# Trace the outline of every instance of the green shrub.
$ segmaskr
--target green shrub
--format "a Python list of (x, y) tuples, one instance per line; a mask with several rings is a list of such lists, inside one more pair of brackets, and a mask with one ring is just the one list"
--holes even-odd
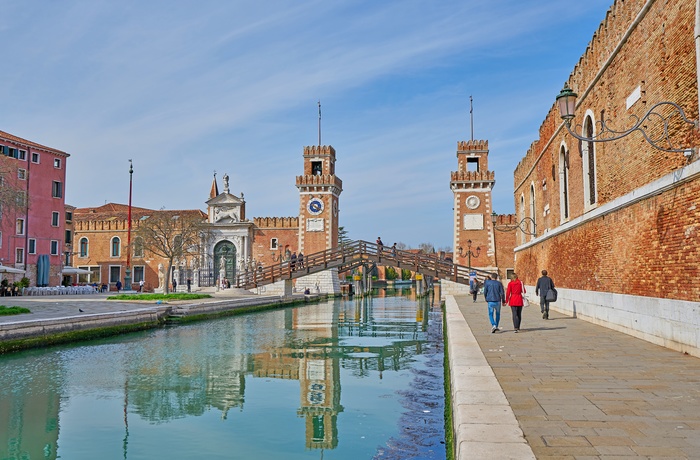
[(15, 306), (11, 307), (7, 307), (3, 305), (0, 305), (0, 315), (4, 316), (5, 315), (14, 315), (18, 314), (31, 313), (29, 309), (21, 307)]
[(396, 270), (392, 267), (386, 267), (385, 272), (385, 276), (386, 280), (395, 280), (398, 278), (398, 274)]

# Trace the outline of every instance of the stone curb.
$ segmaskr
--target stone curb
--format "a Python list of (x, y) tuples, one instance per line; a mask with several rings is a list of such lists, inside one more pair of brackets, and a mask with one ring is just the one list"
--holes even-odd
[(526, 460), (536, 458), (530, 446), (527, 442), (501, 387), (460, 310), (454, 296), (448, 294), (445, 298), (445, 311), (450, 372), (455, 454), (455, 459), (503, 459)]

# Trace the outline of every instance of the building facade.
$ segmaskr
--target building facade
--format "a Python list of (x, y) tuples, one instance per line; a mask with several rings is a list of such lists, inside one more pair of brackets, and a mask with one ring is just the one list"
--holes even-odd
[(68, 153), (0, 131), (0, 171), (2, 191), (2, 218), (0, 222), (0, 261), (3, 265), (25, 270), (25, 274), (4, 275), (11, 280), (19, 279), (23, 276), (29, 277), (31, 285), (44, 286), (55, 286), (60, 284), (63, 265), (66, 233), (65, 218), (65, 184)]
[[(536, 224), (535, 235), (518, 234), (515, 267), (525, 285), (534, 285), (542, 269), (548, 270), (560, 292), (555, 308), (576, 316), (669, 347), (700, 356), (700, 289), (694, 281), (699, 273), (700, 247), (697, 242), (700, 227), (700, 165), (697, 148), (700, 143), (697, 126), (684, 122), (662, 106), (661, 116), (670, 116), (667, 128), (671, 142), (692, 150), (668, 152), (655, 149), (638, 131), (613, 142), (580, 141), (570, 135), (554, 106), (541, 124), (539, 136), (514, 171), (516, 219), (531, 218)], [(602, 121), (620, 132), (632, 125), (635, 116), (641, 119), (652, 106), (665, 100), (677, 103), (691, 120), (698, 120), (698, 60), (700, 43), (694, 31), (700, 30), (700, 0), (615, 0), (566, 83), (579, 95), (572, 130), (586, 139), (600, 135)], [(659, 117), (646, 119), (642, 126), (652, 140), (664, 136), (664, 127)]]
[[(304, 175), (295, 178), (300, 195), (300, 214), (295, 217), (264, 217), (246, 218), (246, 203), (243, 192), (238, 196), (231, 193), (228, 174), (223, 175), (223, 191), (219, 192), (219, 185), (215, 174), (210, 190), (206, 213), (198, 210), (154, 210), (132, 206), (132, 245), (131, 250), (132, 282), (135, 287), (143, 279), (145, 291), (160, 288), (159, 268), (161, 264), (167, 269), (167, 260), (141, 249), (135, 236), (143, 222), (151, 216), (166, 214), (175, 217), (202, 219), (202, 251), (174, 261), (172, 273), (166, 274), (169, 284), (174, 279), (179, 286), (184, 287), (189, 279), (194, 288), (234, 284), (237, 274), (289, 260), (292, 253), (312, 253), (336, 246), (338, 241), (339, 197), (343, 184), (335, 175), (335, 151), (331, 146), (304, 147)], [(110, 203), (96, 208), (79, 208), (72, 211), (72, 229), (73, 264), (79, 268), (91, 271), (91, 275), (79, 275), (78, 281), (100, 284), (114, 291), (117, 280), (123, 283), (127, 264), (128, 218), (128, 205)], [(337, 272), (312, 275), (296, 280), (296, 290), (313, 289), (317, 292), (340, 293)], [(275, 292), (276, 286), (270, 286), (265, 292)]]

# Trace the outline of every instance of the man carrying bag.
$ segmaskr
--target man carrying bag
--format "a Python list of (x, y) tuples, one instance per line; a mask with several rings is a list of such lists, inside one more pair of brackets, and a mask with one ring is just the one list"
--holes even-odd
[(557, 293), (553, 281), (548, 275), (547, 270), (542, 270), (542, 275), (537, 281), (535, 294), (540, 296), (540, 306), (543, 319), (548, 319), (549, 315), (549, 303), (557, 300)]

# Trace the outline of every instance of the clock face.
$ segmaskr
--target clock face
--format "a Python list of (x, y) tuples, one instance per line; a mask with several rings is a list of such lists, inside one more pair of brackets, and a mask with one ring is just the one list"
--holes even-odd
[(313, 198), (307, 203), (307, 208), (310, 214), (315, 215), (317, 215), (323, 212), (324, 206), (323, 201), (317, 198)]
[(480, 204), (480, 200), (477, 196), (471, 195), (466, 200), (466, 206), (470, 209), (476, 209), (479, 205)]

